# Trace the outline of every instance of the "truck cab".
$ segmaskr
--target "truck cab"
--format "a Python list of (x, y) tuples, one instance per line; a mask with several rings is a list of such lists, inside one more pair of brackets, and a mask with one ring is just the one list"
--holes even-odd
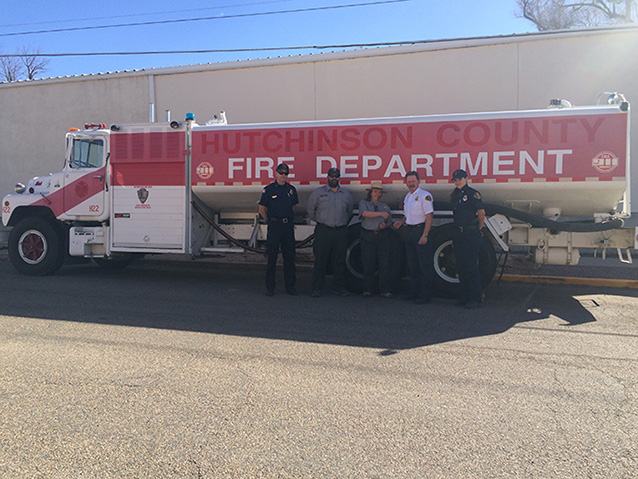
[(108, 196), (106, 192), (108, 188), (108, 178), (107, 171), (109, 155), (109, 132), (102, 129), (86, 129), (81, 131), (70, 131), (66, 136), (66, 152), (65, 165), (62, 173), (63, 201), (64, 205), (63, 212), (58, 218), (63, 221), (102, 221), (108, 219)]
[(10, 259), (20, 273), (34, 275), (51, 274), (62, 266), (68, 250), (68, 228), (74, 224), (99, 224), (109, 218), (108, 195), (108, 170), (110, 133), (104, 125), (86, 124), (84, 131), (72, 127), (66, 135), (65, 162), (62, 170), (45, 176), (31, 178), (26, 186), (17, 184), (14, 193), (4, 197), (2, 203), (2, 218), (4, 226), (13, 226), (9, 239)]

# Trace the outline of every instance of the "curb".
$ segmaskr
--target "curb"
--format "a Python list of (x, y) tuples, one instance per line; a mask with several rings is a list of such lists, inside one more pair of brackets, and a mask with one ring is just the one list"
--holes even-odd
[[(623, 288), (638, 289), (638, 280), (622, 280), (614, 279), (594, 278), (539, 276), (532, 276), (512, 274), (504, 274), (500, 281), (517, 282), (540, 284), (569, 285), (579, 285), (618, 288)], [(494, 281), (498, 281), (498, 276), (495, 276)]]
[[(577, 285), (616, 288), (638, 289), (638, 280), (624, 280), (620, 279), (573, 277), (549, 276), (537, 276), (518, 274), (503, 274), (500, 280), (508, 282), (517, 282), (534, 284), (567, 285)], [(191, 259), (175, 259), (171, 260), (151, 258), (141, 260), (140, 264), (161, 265), (181, 263), (183, 267), (196, 265), (202, 267), (208, 266), (229, 267), (244, 267), (256, 269), (262, 269), (266, 267), (265, 262), (261, 263), (236, 263), (229, 261), (199, 261)], [(304, 264), (304, 262), (297, 262), (297, 268), (302, 270), (311, 271), (313, 266), (312, 263)], [(0, 260), (8, 260), (8, 253), (6, 249), (0, 249)], [(495, 275), (493, 281), (497, 283), (499, 279), (499, 275)]]

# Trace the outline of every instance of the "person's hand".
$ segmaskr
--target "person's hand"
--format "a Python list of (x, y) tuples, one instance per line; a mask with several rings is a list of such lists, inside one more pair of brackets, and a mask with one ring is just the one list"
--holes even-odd
[(419, 245), (423, 245), (427, 244), (428, 238), (427, 236), (421, 236), (417, 244)]
[(381, 212), (381, 217), (385, 218), (383, 219), (387, 219), (391, 216), (390, 213), (383, 211), (385, 212)]

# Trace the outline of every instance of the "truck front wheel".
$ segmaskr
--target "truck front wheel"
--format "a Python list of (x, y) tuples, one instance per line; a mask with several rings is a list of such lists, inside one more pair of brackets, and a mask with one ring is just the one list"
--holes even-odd
[(53, 274), (63, 265), (65, 256), (63, 249), (64, 242), (59, 231), (47, 220), (37, 217), (28, 217), (19, 222), (12, 230), (9, 237), (9, 259), (18, 272), (25, 275), (40, 276)]

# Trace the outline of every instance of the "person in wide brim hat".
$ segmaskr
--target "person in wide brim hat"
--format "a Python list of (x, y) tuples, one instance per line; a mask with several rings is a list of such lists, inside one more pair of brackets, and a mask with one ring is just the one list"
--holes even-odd
[(366, 187), (366, 191), (378, 190), (383, 191), (384, 191), (383, 184), (379, 181), (373, 181), (367, 189)]
[[(391, 208), (380, 200), (384, 193), (384, 189), (381, 181), (373, 181), (367, 189), (367, 198), (359, 202), (359, 215), (361, 222), (360, 239), (364, 286), (364, 297), (370, 297), (377, 288), (383, 297), (392, 298), (391, 289), (393, 285), (390, 273), (391, 243), (388, 232), (392, 229), (393, 222)], [(378, 277), (376, 275), (378, 265)]]

